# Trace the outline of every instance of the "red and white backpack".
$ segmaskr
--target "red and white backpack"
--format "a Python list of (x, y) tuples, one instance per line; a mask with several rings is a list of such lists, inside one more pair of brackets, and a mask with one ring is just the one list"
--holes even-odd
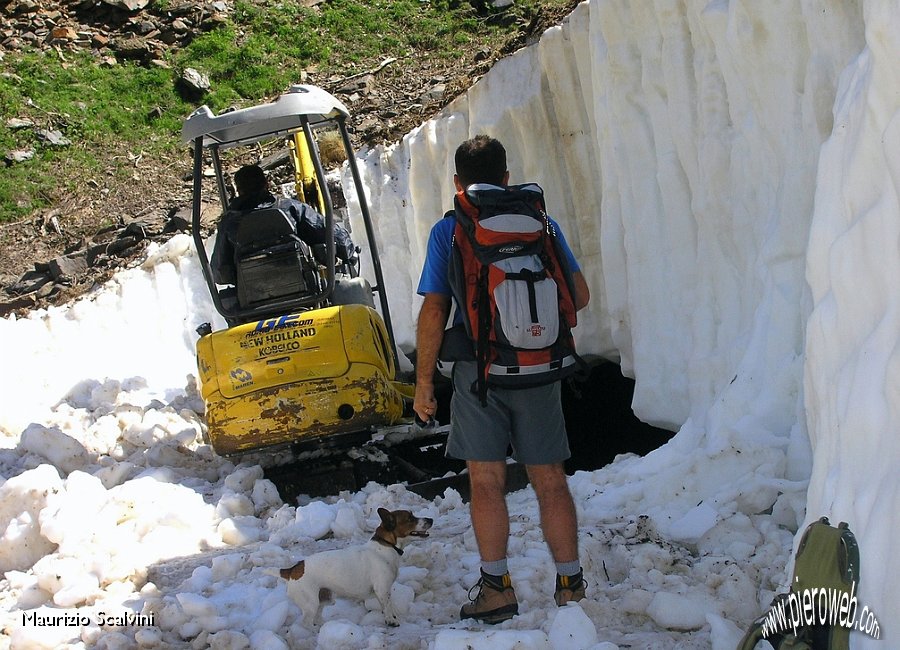
[(486, 184), (473, 184), (455, 196), (455, 210), (445, 215), (456, 219), (448, 278), (478, 367), (477, 391), (484, 405), (487, 387), (524, 388), (548, 384), (571, 375), (577, 370), (579, 362), (571, 332), (577, 323), (572, 274), (556, 233), (545, 212), (542, 188), (535, 184), (502, 187)]

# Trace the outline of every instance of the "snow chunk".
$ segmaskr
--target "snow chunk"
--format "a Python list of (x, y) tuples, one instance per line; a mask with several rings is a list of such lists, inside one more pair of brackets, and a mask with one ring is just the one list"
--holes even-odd
[(718, 511), (706, 503), (702, 503), (689, 511), (671, 526), (669, 533), (674, 540), (690, 543), (695, 543), (717, 523), (719, 515)]
[(706, 617), (711, 629), (710, 639), (711, 641), (711, 650), (732, 650), (737, 647), (743, 637), (744, 632), (730, 621), (720, 616), (714, 614), (710, 614)]
[(251, 650), (289, 650), (289, 647), (282, 638), (271, 631), (267, 630), (255, 630), (250, 637), (250, 644)]
[(317, 648), (324, 650), (348, 650), (361, 647), (366, 638), (366, 633), (362, 628), (346, 620), (335, 620), (325, 622), (319, 630)]
[(237, 468), (224, 479), (224, 486), (226, 489), (236, 493), (246, 493), (251, 491), (258, 480), (263, 479), (263, 469), (257, 465)]
[(700, 594), (687, 594), (664, 592), (656, 592), (646, 612), (656, 623), (665, 628), (675, 630), (696, 630), (702, 628), (707, 621), (707, 614), (719, 613), (716, 604), (710, 599)]
[(84, 446), (77, 440), (54, 427), (48, 428), (38, 424), (31, 424), (23, 431), (19, 447), (23, 450), (41, 457), (67, 474), (77, 469), (83, 468), (90, 464), (91, 458)]
[(549, 639), (553, 648), (588, 648), (594, 646), (598, 641), (598, 635), (594, 623), (590, 620), (581, 607), (576, 604), (559, 609), (551, 625), (549, 633)]
[(243, 546), (259, 540), (261, 533), (259, 520), (250, 516), (240, 516), (238, 517), (230, 517), (222, 520), (216, 529), (225, 544), (236, 546)]
[(331, 525), (331, 530), (337, 538), (350, 538), (364, 530), (364, 518), (359, 504), (348, 503), (341, 499), (336, 505), (337, 510), (335, 515), (335, 519)]
[[(254, 621), (254, 628), (261, 632), (265, 631), (273, 634), (283, 626), (287, 620), (291, 601), (273, 592), (271, 597), (266, 598), (262, 614)], [(251, 643), (256, 647), (255, 635), (251, 639)]]
[(228, 630), (217, 632), (209, 636), (208, 642), (210, 650), (246, 650), (251, 647), (249, 638), (241, 632)]
[(198, 618), (202, 618), (211, 617), (216, 615), (216, 608), (214, 603), (208, 599), (198, 594), (190, 593), (177, 593), (176, 598), (185, 614), (191, 617)]
[(58, 472), (54, 467), (45, 464), (10, 479), (0, 486), (0, 572), (28, 569), (43, 556), (53, 551), (55, 545), (40, 534), (39, 515), (52, 495), (62, 490), (63, 484)]
[(281, 506), (282, 501), (276, 487), (273, 482), (267, 479), (259, 479), (255, 481), (252, 490), (252, 500), (257, 512), (261, 512), (267, 508), (277, 508)]
[(330, 532), (333, 524), (336, 518), (336, 510), (334, 506), (319, 501), (315, 501), (305, 506), (296, 508), (295, 521), (300, 527), (304, 534), (315, 539), (320, 539)]

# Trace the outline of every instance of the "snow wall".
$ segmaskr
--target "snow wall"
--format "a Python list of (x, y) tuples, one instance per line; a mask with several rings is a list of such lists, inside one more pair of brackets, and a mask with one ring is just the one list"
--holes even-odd
[[(859, 539), (863, 560), (860, 601), (884, 619), (900, 600), (900, 560), (890, 550), (900, 531), (900, 430), (900, 294), (898, 290), (900, 225), (900, 3), (884, 1), (593, 0), (579, 5), (563, 25), (548, 30), (537, 44), (501, 61), (465, 95), (393, 146), (360, 153), (371, 209), (377, 221), (398, 342), (404, 350), (414, 346), (414, 325), (420, 302), (414, 294), (430, 227), (452, 203), (452, 155), (459, 142), (480, 132), (499, 138), (507, 148), (512, 182), (537, 181), (545, 188), (549, 212), (562, 224), (591, 286), (592, 303), (581, 315), (576, 337), (582, 352), (620, 361), (624, 372), (637, 380), (633, 408), (644, 421), (680, 430), (672, 443), (648, 457), (635, 473), (659, 472), (698, 478), (703, 497), (719, 507), (730, 499), (736, 510), (768, 507), (795, 529), (822, 515), (849, 523)], [(703, 516), (685, 500), (683, 521), (658, 522), (670, 535)], [(862, 635), (853, 635), (857, 648), (878, 643)], [(660, 503), (681, 499), (678, 493), (657, 496)]]

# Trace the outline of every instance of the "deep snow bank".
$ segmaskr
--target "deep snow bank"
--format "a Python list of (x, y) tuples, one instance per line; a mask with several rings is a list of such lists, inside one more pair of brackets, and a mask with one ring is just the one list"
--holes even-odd
[[(863, 560), (861, 601), (885, 619), (900, 603), (900, 561), (893, 549), (900, 530), (900, 365), (900, 297), (896, 288), (900, 269), (900, 73), (900, 7), (895, 3), (874, 2), (865, 4), (866, 49), (843, 73), (834, 109), (835, 121), (832, 135), (822, 149), (809, 244), (806, 275), (812, 291), (813, 310), (808, 320), (804, 380), (809, 432), (814, 454), (807, 509), (809, 518), (820, 512), (852, 523), (858, 532)], [(896, 640), (896, 628), (883, 638)]]

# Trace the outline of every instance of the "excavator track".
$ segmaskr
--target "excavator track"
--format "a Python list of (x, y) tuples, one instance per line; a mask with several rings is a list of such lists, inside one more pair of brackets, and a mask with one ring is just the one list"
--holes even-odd
[[(449, 426), (423, 427), (411, 423), (343, 436), (340, 441), (331, 436), (319, 445), (308, 443), (259, 457), (265, 477), (274, 482), (284, 502), (294, 502), (298, 496), (321, 497), (336, 495), (343, 491), (357, 491), (370, 482), (386, 485), (398, 483), (405, 484), (409, 490), (425, 496), (439, 494), (449, 487), (467, 492), (467, 479), (464, 473), (465, 462), (445, 457), (444, 452)], [(242, 460), (255, 460), (243, 456)]]

